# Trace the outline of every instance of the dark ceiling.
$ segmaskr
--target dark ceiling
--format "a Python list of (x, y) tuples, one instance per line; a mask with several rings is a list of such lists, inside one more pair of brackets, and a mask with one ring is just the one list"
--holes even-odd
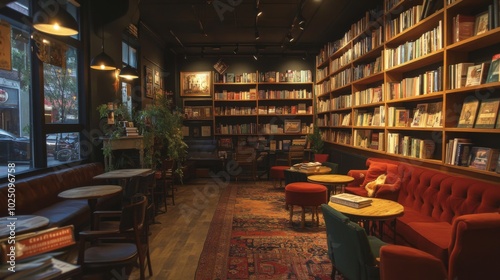
[[(352, 23), (358, 20), (367, 10), (372, 9), (382, 1), (365, 0), (212, 0), (139, 0), (140, 23), (158, 35), (159, 39), (165, 42), (168, 48), (177, 54), (198, 55), (231, 55), (238, 45), (238, 54), (254, 54), (257, 50), (261, 54), (310, 54), (315, 55), (325, 43), (341, 37), (349, 28)], [(298, 20), (301, 14), (306, 20), (303, 31), (299, 28)], [(256, 21), (256, 10), (257, 4), (263, 13)], [(290, 43), (286, 37), (290, 30), (295, 40)], [(256, 29), (260, 35), (260, 39), (256, 41), (255, 36)]]

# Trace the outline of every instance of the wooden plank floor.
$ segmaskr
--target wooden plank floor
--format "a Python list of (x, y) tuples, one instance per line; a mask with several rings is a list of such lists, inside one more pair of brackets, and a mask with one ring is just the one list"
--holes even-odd
[[(150, 226), (151, 235), (150, 240), (151, 255), (153, 271), (153, 277), (149, 277), (146, 271), (146, 279), (163, 280), (194, 279), (199, 257), (201, 253), (211, 221), (221, 193), (221, 188), (210, 178), (205, 179), (193, 179), (182, 185), (177, 185), (177, 190), (175, 193), (175, 206), (172, 205), (171, 199), (168, 200), (169, 204), (167, 208), (167, 212), (156, 216), (156, 220), (160, 224), (154, 224)], [(138, 269), (134, 269), (130, 279), (139, 279), (139, 273)]]

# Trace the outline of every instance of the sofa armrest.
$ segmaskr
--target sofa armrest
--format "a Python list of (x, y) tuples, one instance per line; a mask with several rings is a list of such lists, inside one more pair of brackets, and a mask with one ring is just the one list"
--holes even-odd
[(442, 280), (447, 279), (447, 273), (444, 265), (442, 261), (426, 252), (410, 247), (395, 245), (387, 245), (380, 248), (380, 275), (382, 280), (398, 280), (402, 279), (413, 280), (421, 279), (432, 280)]
[(353, 177), (354, 179), (355, 180), (347, 185), (348, 186), (355, 186), (359, 187), (364, 181), (366, 176), (367, 170), (351, 170), (349, 171), (348, 171), (347, 175)]

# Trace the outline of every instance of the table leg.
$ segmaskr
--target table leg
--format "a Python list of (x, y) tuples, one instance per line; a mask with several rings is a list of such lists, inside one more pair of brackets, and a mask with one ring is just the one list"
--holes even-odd
[(96, 198), (94, 199), (88, 199), (88, 203), (90, 211), (90, 229), (93, 230), (94, 228), (94, 215), (93, 215), (96, 209), (97, 204), (97, 200)]

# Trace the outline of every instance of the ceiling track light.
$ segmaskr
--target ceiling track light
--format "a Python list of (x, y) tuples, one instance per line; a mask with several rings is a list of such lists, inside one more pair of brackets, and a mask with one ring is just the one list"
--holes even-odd
[(259, 6), (260, 6), (260, 1), (258, 0), (256, 0), (256, 17), (260, 17), (263, 13)]
[(286, 38), (287, 38), (287, 39), (290, 43), (294, 41), (294, 38), (291, 32), (292, 31), (289, 31)]
[(238, 53), (239, 49), (239, 46), (238, 43), (233, 51), (233, 55), (234, 53), (235, 55)]
[(71, 36), (75, 35), (79, 33), (79, 27), (77, 22), (73, 16), (68, 12), (64, 6), (59, 6), (57, 14), (53, 14), (48, 15), (45, 13), (37, 13), (34, 18), (33, 27), (37, 30), (46, 33), (59, 36)]
[(256, 28), (255, 31), (255, 40), (259, 40), (260, 39), (260, 35), (258, 30)]

